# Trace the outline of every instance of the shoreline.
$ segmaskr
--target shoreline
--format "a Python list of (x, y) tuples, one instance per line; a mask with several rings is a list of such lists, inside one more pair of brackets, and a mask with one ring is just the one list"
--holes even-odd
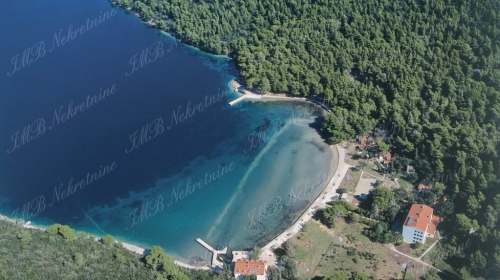
[[(268, 93), (264, 94), (256, 93), (245, 89), (242, 96), (245, 96), (240, 100), (248, 99), (266, 101), (298, 101), (308, 103), (312, 103), (319, 106), (324, 113), (329, 113), (331, 109), (326, 105), (320, 101), (315, 99), (303, 97), (299, 97), (284, 93)], [(316, 198), (301, 214), (292, 225), (283, 232), (278, 235), (262, 248), (262, 252), (261, 256), (265, 252), (265, 248), (269, 249), (272, 244), (276, 242), (275, 240), (290, 231), (303, 220), (308, 221), (303, 218), (310, 218), (308, 214), (313, 206), (319, 201), (324, 194), (325, 190), (330, 186), (340, 168), (340, 158), (337, 156), (337, 168), (330, 171), (331, 178)], [(156, 29), (165, 36), (169, 36), (174, 40), (176, 45), (178, 40), (175, 35), (164, 30), (156, 26), (152, 21), (145, 21), (135, 12), (128, 8), (121, 6), (117, 1), (109, 0), (109, 2), (113, 7), (117, 7), (133, 15), (143, 23), (148, 26)], [(0, 214), (0, 220), (4, 220), (22, 228), (46, 231), (46, 228), (32, 224), (31, 221), (24, 221), (19, 222), (4, 215)], [(115, 242), (122, 242), (123, 248), (130, 251), (143, 256), (147, 249), (115, 239)], [(219, 58), (225, 58), (231, 60), (233, 59), (226, 55), (221, 55), (209, 53), (198, 47), (180, 41), (180, 43), (211, 56)], [(204, 270), (210, 270), (211, 268), (207, 266), (196, 267), (174, 259), (174, 263), (178, 266), (189, 269)], [(242, 93), (237, 89), (242, 86), (233, 79), (229, 83), (234, 92)], [(98, 242), (100, 237), (92, 234)], [(269, 265), (273, 266), (273, 263), (268, 262)], [(233, 87), (234, 83), (239, 87)], [(334, 149), (331, 144), (330, 149)], [(289, 237), (295, 236), (293, 234)]]
[[(345, 154), (345, 150), (341, 150), (337, 144), (335, 145), (329, 145), (333, 152), (334, 146), (337, 150), (337, 165), (336, 169), (331, 171), (332, 177), (326, 184), (323, 189), (316, 198), (302, 213), (291, 226), (276, 236), (273, 240), (269, 242), (261, 248), (261, 252), (259, 259), (267, 261), (269, 266), (277, 266), (277, 261), (276, 256), (272, 247), (278, 248), (284, 244), (287, 241), (300, 232), (305, 225), (312, 217), (316, 211), (316, 209), (324, 208), (326, 206), (326, 202), (330, 201), (329, 196), (334, 193), (344, 178), (347, 170), (350, 166), (344, 162)], [(337, 179), (338, 181), (333, 185), (333, 184)], [(329, 187), (333, 187), (330, 190)]]
[[(322, 102), (314, 98), (300, 97), (294, 96), (290, 94), (286, 93), (275, 93), (269, 92), (265, 94), (255, 93), (251, 91), (245, 89), (242, 96), (239, 97), (240, 100), (234, 100), (228, 104), (232, 105), (234, 101), (238, 102), (245, 99), (251, 99), (256, 100), (264, 98), (271, 101), (274, 99), (281, 100), (300, 101), (305, 102), (309, 102), (318, 105), (327, 113), (331, 113), (331, 108)], [(152, 21), (153, 20), (147, 21), (143, 20), (139, 14), (133, 11), (129, 8), (124, 7), (114, 0), (107, 0), (113, 7), (117, 7), (133, 15), (144, 24), (149, 27), (153, 28), (157, 30), (164, 35), (173, 38), (177, 47), (178, 41), (177, 37), (173, 34), (156, 26)], [(212, 56), (216, 58), (222, 58), (230, 60), (234, 59), (228, 55), (220, 54), (214, 54), (200, 48), (187, 42), (180, 41), (180, 43), (199, 52), (203, 52), (204, 54)], [(235, 83), (240, 86), (242, 86), (234, 79), (229, 82), (235, 93), (236, 92), (239, 92), (237, 88), (233, 87), (233, 83)]]
[[(337, 165), (336, 169), (329, 169), (330, 179), (315, 199), (311, 203), (286, 230), (277, 235), (262, 248), (262, 254), (271, 247), (276, 240), (292, 230), (300, 223), (306, 223), (311, 217), (307, 215), (321, 198), (324, 194), (326, 189), (330, 186), (340, 168), (339, 163), (341, 162), (337, 152), (334, 151), (335, 147), (339, 149), (336, 145), (328, 145), (333, 152), (334, 155), (337, 154), (337, 159), (333, 158), (330, 163), (330, 168), (334, 167), (333, 166), (336, 159)], [(274, 95), (254, 93), (245, 89), (243, 96), (258, 96), (257, 100), (263, 98), (270, 101), (280, 101), (284, 100), (291, 101), (298, 101), (308, 103), (312, 103), (317, 106), (321, 107), (323, 112), (328, 113), (329, 111), (326, 105), (316, 100), (308, 98), (302, 97), (289, 96), (286, 94), (278, 94)], [(46, 231), (46, 227), (33, 225), (30, 221), (24, 221), (19, 222), (4, 215), (0, 214), (0, 220), (5, 220), (14, 224), (19, 227)], [(149, 250), (129, 243), (123, 242), (115, 238), (115, 242), (120, 242), (123, 244), (123, 248), (142, 256)], [(210, 266), (206, 265), (202, 266), (193, 266), (178, 260), (169, 255), (177, 266), (189, 269), (200, 270), (213, 270)], [(235, 79), (231, 79), (228, 84), (235, 92), (240, 92), (236, 86), (236, 85), (240, 86)], [(98, 243), (102, 236), (91, 234)], [(274, 266), (274, 262), (268, 262), (269, 265)], [(289, 238), (294, 237), (295, 233), (287, 237)], [(81, 230), (74, 229), (78, 232)]]
[[(275, 93), (269, 92), (265, 94), (254, 93), (254, 92), (245, 89), (242, 96), (239, 96), (244, 98), (236, 102), (246, 99), (254, 99), (254, 100), (263, 98), (268, 99), (289, 100), (306, 102), (310, 102), (320, 106), (326, 113), (331, 113), (331, 108), (322, 102), (314, 98), (300, 97), (294, 96), (290, 94), (286, 93)], [(157, 30), (164, 35), (172, 38), (176, 41), (175, 44), (177, 45), (178, 38), (173, 34), (156, 26), (152, 21), (153, 20), (147, 21), (143, 20), (139, 14), (131, 10), (131, 8), (127, 8), (121, 5), (115, 0), (107, 0), (113, 7), (117, 7), (131, 14), (132, 14), (144, 24), (148, 26)], [(228, 55), (220, 54), (214, 54), (209, 52), (189, 43), (190, 42), (183, 42), (181, 39), (180, 43), (188, 47), (193, 49), (204, 53), (204, 54), (212, 56), (216, 58), (222, 58), (230, 60), (234, 59)], [(233, 83), (235, 83), (240, 86), (242, 86), (233, 79), (230, 83), (231, 87), (233, 88), (234, 92), (239, 92), (237, 88), (233, 87)], [(229, 105), (232, 105), (233, 100)]]
[[(286, 93), (274, 93), (270, 92), (265, 94), (257, 93), (250, 91), (246, 89), (234, 79), (229, 82), (229, 86), (233, 89), (233, 91), (241, 94), (241, 96), (234, 100), (228, 103), (232, 106), (232, 105), (237, 103), (246, 99), (259, 100), (266, 99), (266, 101), (283, 101), (281, 100), (296, 101), (311, 103), (320, 106), (325, 113), (331, 113), (331, 108), (322, 102), (313, 98), (301, 97), (294, 96)], [(240, 90), (241, 87), (244, 90)]]
[[(26, 223), (22, 222), (22, 225), (14, 220), (4, 215), (0, 214), (0, 219), (11, 223), (15, 225), (23, 228), (37, 230), (46, 231), (46, 229), (40, 226), (36, 226), (29, 221), (25, 222)], [(123, 242), (119, 240), (115, 239), (115, 243), (121, 242), (123, 244), (123, 248), (125, 249), (143, 256), (148, 249), (143, 248), (132, 244)], [(197, 267), (184, 263), (173, 258), (175, 265), (189, 269), (200, 270), (210, 270), (211, 268), (207, 266)], [(101, 237), (90, 234), (95, 237), (95, 241), (98, 242)]]
[[(108, 1), (113, 7), (117, 7), (133, 15), (138, 19), (144, 24), (149, 27), (153, 28), (163, 34), (171, 37), (176, 41), (176, 45), (178, 40), (176, 36), (173, 34), (156, 26), (156, 25), (153, 21), (153, 19), (146, 21), (143, 19), (141, 17), (137, 12), (131, 10), (131, 7), (127, 8), (121, 5), (115, 0), (108, 0)], [(221, 54), (214, 54), (204, 50), (199, 47), (185, 43), (184, 44), (181, 38), (180, 43), (185, 45), (186, 46), (209, 55), (219, 58), (225, 58), (223, 59), (233, 60), (233, 58), (227, 55)]]

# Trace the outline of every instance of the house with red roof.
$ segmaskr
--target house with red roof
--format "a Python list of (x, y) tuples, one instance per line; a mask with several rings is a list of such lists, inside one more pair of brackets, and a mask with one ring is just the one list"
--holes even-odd
[(437, 216), (433, 215), (433, 209), (427, 205), (419, 204), (413, 204), (404, 222), (402, 236), (403, 234), (403, 241), (407, 243), (414, 243), (419, 242), (423, 244), (427, 236), (433, 238), (440, 218)]
[(418, 188), (418, 192), (428, 192), (430, 191), (430, 187), (427, 185), (423, 183), (419, 183)]
[(267, 265), (266, 261), (256, 260), (243, 259), (239, 259), (235, 261), (234, 271), (234, 275), (236, 280), (244, 280), (246, 275), (256, 275), (258, 280), (266, 280), (266, 275)]
[(390, 152), (388, 151), (387, 150), (386, 154), (383, 159), (383, 164), (387, 166), (389, 166), (391, 162), (392, 158), (392, 156)]
[(373, 148), (375, 141), (373, 137), (369, 134), (368, 135), (358, 136), (357, 137), (359, 144), (358, 148), (361, 150), (365, 150), (364, 149), (368, 150), (369, 148)]
[(389, 167), (392, 160), (392, 155), (388, 150), (384, 156), (382, 153), (379, 153), (379, 159), (380, 163), (382, 163), (385, 168), (387, 168)]
[(367, 146), (367, 142), (368, 138), (367, 136), (362, 136), (359, 140), (360, 146), (359, 144), (359, 149), (363, 149)]

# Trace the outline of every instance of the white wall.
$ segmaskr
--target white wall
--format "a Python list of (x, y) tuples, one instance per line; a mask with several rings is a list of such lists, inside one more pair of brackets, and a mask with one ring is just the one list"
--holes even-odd
[[(235, 276), (236, 280), (244, 280), (245, 278), (245, 276), (240, 274), (235, 274)], [(264, 275), (257, 275), (257, 280), (266, 280), (266, 276)]]
[(415, 228), (404, 226), (403, 227), (403, 231), (402, 233), (403, 237), (403, 241), (406, 243), (413, 243), (414, 230)]
[[(423, 233), (417, 229), (413, 227), (411, 227), (403, 226), (403, 234), (402, 232), (403, 237), (403, 241), (406, 243), (413, 243), (418, 242), (425, 243), (426, 234)], [(419, 241), (415, 235), (414, 236), (415, 232), (421, 233), (422, 237), (419, 236), (418, 238), (422, 239), (420, 240)]]

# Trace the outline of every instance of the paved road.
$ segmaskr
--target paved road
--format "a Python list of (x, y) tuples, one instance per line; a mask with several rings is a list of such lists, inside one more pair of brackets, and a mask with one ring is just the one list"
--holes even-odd
[(267, 261), (269, 266), (277, 266), (277, 260), (272, 248), (273, 246), (277, 248), (300, 231), (305, 224), (310, 220), (314, 213), (314, 209), (327, 207), (326, 202), (331, 201), (330, 197), (337, 195), (336, 190), (338, 186), (342, 181), (347, 171), (351, 167), (345, 161), (345, 149), (337, 145), (332, 146), (334, 156), (338, 154), (338, 161), (332, 178), (325, 187), (323, 191), (297, 221), (289, 228), (272, 241), (263, 247), (261, 251), (260, 259)]

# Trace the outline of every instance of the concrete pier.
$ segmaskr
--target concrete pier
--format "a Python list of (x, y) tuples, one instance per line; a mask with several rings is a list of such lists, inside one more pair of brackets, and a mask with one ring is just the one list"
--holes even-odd
[(245, 91), (244, 95), (241, 96), (234, 100), (228, 103), (231, 105), (231, 106), (238, 102), (239, 102), (245, 99), (262, 99), (263, 96), (261, 95), (255, 94), (248, 91)]
[(217, 266), (221, 268), (223, 268), (223, 262), (222, 262), (218, 260), (217, 259), (218, 254), (226, 254), (227, 252), (227, 247), (226, 247), (222, 250), (216, 250), (205, 242), (199, 238), (196, 238), (196, 241), (212, 253), (212, 257), (211, 266)]
[(231, 106), (238, 102), (239, 102), (245, 99), (245, 95), (241, 96), (238, 98), (230, 102), (229, 101), (229, 105), (231, 105)]
[(283, 100), (304, 101), (308, 101), (319, 105), (328, 112), (331, 112), (331, 108), (322, 102), (318, 100), (304, 97), (298, 97), (282, 95), (270, 94), (256, 94), (250, 91), (243, 88), (239, 83), (234, 80), (233, 79), (230, 83), (231, 88), (236, 92), (240, 92), (244, 94), (243, 95), (232, 101), (228, 103), (231, 106), (243, 100), (248, 99), (260, 99)]

